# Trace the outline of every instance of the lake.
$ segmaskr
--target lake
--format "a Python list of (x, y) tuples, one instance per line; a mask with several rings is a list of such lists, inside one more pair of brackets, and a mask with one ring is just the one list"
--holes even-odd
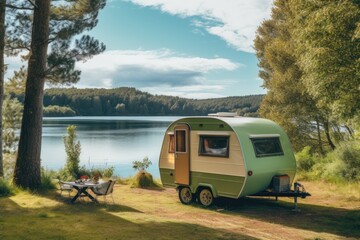
[(97, 167), (103, 168), (112, 166), (116, 167), (114, 175), (125, 177), (133, 176), (136, 172), (132, 168), (132, 162), (136, 160), (141, 160), (145, 157), (148, 156), (152, 163), (148, 170), (155, 178), (159, 177), (158, 163), (160, 151), (165, 131), (169, 124), (181, 117), (71, 117), (67, 118), (44, 118), (43, 124), (42, 149), (41, 157), (42, 161), (42, 166), (48, 169), (58, 170), (64, 166), (66, 161), (66, 155), (63, 141), (63, 137), (67, 134), (66, 129), (69, 125), (77, 125), (78, 140), (81, 144), (80, 166), (84, 165), (88, 168)]

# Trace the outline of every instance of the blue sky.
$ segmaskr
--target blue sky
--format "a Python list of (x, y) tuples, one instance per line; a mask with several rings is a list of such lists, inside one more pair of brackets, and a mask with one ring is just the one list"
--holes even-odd
[(106, 44), (106, 51), (85, 62), (78, 62), (75, 67), (82, 71), (81, 80), (74, 86), (81, 88), (94, 87), (98, 88), (133, 87), (155, 94), (161, 94), (193, 98), (209, 98), (231, 96), (239, 96), (266, 93), (261, 86), (262, 82), (258, 77), (257, 60), (252, 46), (257, 27), (264, 19), (269, 18), (272, 1), (267, 0), (119, 0), (108, 0), (105, 8), (100, 12), (98, 25), (88, 33)]

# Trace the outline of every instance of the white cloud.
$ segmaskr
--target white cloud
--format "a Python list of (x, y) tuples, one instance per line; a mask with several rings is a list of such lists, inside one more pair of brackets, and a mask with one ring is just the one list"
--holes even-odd
[(129, 86), (142, 89), (156, 87), (178, 89), (183, 89), (187, 91), (217, 89), (222, 88), (217, 85), (208, 86), (209, 82), (206, 78), (207, 73), (215, 71), (232, 71), (237, 69), (242, 65), (223, 58), (215, 58), (211, 59), (196, 57), (180, 56), (166, 49), (154, 51), (130, 50), (120, 50), (108, 51), (94, 57), (85, 63), (81, 62), (77, 63), (76, 68), (82, 71), (81, 80), (77, 85), (79, 87), (102, 87), (107, 88), (125, 86)]
[(220, 94), (216, 93), (224, 89), (224, 86), (220, 85), (194, 85), (192, 86), (167, 87), (158, 88), (154, 87), (148, 87), (140, 88), (140, 90), (146, 92), (150, 92), (153, 94), (161, 95), (176, 96), (180, 96), (186, 98), (194, 98), (199, 99), (212, 98), (216, 98), (225, 97), (225, 95)]
[(205, 29), (211, 34), (219, 36), (236, 49), (241, 51), (254, 52), (253, 47), (252, 48), (256, 30), (259, 25), (264, 19), (269, 18), (272, 4), (272, 0), (227, 0), (223, 1), (215, 0), (127, 0), (133, 3), (141, 6), (157, 8), (164, 12), (182, 17), (199, 17), (200, 19), (194, 20), (194, 26)]

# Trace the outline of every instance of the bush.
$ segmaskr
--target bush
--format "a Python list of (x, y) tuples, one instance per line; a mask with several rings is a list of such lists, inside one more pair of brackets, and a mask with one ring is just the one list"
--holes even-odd
[(54, 171), (50, 171), (45, 169), (42, 169), (41, 172), (41, 190), (51, 190), (56, 188), (54, 183), (53, 181), (55, 173)]
[(64, 174), (68, 177), (72, 176), (74, 178), (78, 178), (82, 175), (80, 172), (79, 165), (80, 161), (81, 147), (80, 141), (77, 141), (77, 132), (76, 128), (78, 128), (74, 125), (69, 125), (67, 128), (67, 136), (64, 136), (63, 140), (64, 140), (65, 149), (67, 157), (66, 161), (66, 165), (64, 170)]
[(297, 162), (298, 169), (300, 174), (300, 178), (310, 180), (316, 180), (320, 179), (335, 183), (348, 182), (355, 182), (360, 181), (360, 145), (359, 141), (354, 140), (352, 141), (347, 141), (340, 144), (338, 146), (335, 150), (327, 154), (327, 156), (323, 158), (317, 156), (311, 155), (310, 148), (306, 147), (300, 152), (296, 154)]
[(132, 166), (135, 170), (140, 171), (146, 171), (148, 168), (152, 163), (148, 158), (147, 156), (145, 157), (144, 157), (142, 161), (133, 161), (133, 166)]
[(137, 187), (145, 188), (150, 187), (150, 186), (153, 182), (153, 178), (151, 174), (147, 172), (143, 171), (141, 171), (137, 173), (134, 178), (134, 183), (133, 185)]
[(101, 177), (107, 178), (111, 178), (113, 175), (115, 169), (113, 166), (106, 168), (94, 168), (88, 169), (84, 166), (82, 166), (81, 168), (80, 166), (78, 173), (78, 177), (72, 177), (74, 176), (68, 174), (68, 172), (66, 168), (59, 170), (58, 175), (57, 173), (57, 178), (63, 180), (69, 181), (74, 180), (80, 178), (80, 176), (86, 176), (94, 180), (96, 179), (94, 178), (103, 178)]
[(9, 196), (13, 194), (14, 194), (14, 190), (13, 188), (5, 179), (1, 178), (0, 179), (0, 197)]
[(11, 180), (13, 177), (13, 175), (15, 167), (16, 158), (16, 154), (12, 153), (4, 153), (3, 156), (3, 162), (4, 174), (4, 178), (7, 180)]
[(311, 147), (310, 146), (306, 146), (301, 152), (296, 153), (296, 155), (297, 169), (300, 171), (310, 171), (314, 165), (315, 163), (315, 161), (313, 155), (309, 152), (311, 151)]
[(160, 186), (155, 183), (151, 174), (145, 171), (139, 171), (135, 176), (133, 179), (131, 186), (131, 187), (140, 188), (159, 188)]
[(359, 141), (350, 141), (340, 144), (330, 155), (329, 153), (328, 157), (331, 163), (326, 169), (326, 171), (331, 174), (336, 175), (342, 178), (347, 181), (360, 181), (360, 152)]
[(107, 178), (111, 178), (113, 175), (115, 168), (116, 167), (108, 167), (110, 168), (98, 169), (100, 170), (95, 170), (95, 172), (98, 171), (103, 177)]

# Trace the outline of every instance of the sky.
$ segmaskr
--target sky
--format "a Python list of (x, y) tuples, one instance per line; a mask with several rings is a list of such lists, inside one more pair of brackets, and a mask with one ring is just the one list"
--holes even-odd
[(117, 0), (108, 0), (105, 8), (100, 11), (98, 25), (88, 33), (106, 45), (106, 51), (85, 62), (78, 62), (75, 67), (82, 71), (81, 80), (74, 86), (80, 88), (100, 88), (133, 87), (152, 94), (177, 96), (198, 99), (259, 94), (267, 92), (261, 87), (262, 81), (258, 76), (257, 60), (253, 46), (256, 30), (262, 21), (270, 17), (272, 0)]

